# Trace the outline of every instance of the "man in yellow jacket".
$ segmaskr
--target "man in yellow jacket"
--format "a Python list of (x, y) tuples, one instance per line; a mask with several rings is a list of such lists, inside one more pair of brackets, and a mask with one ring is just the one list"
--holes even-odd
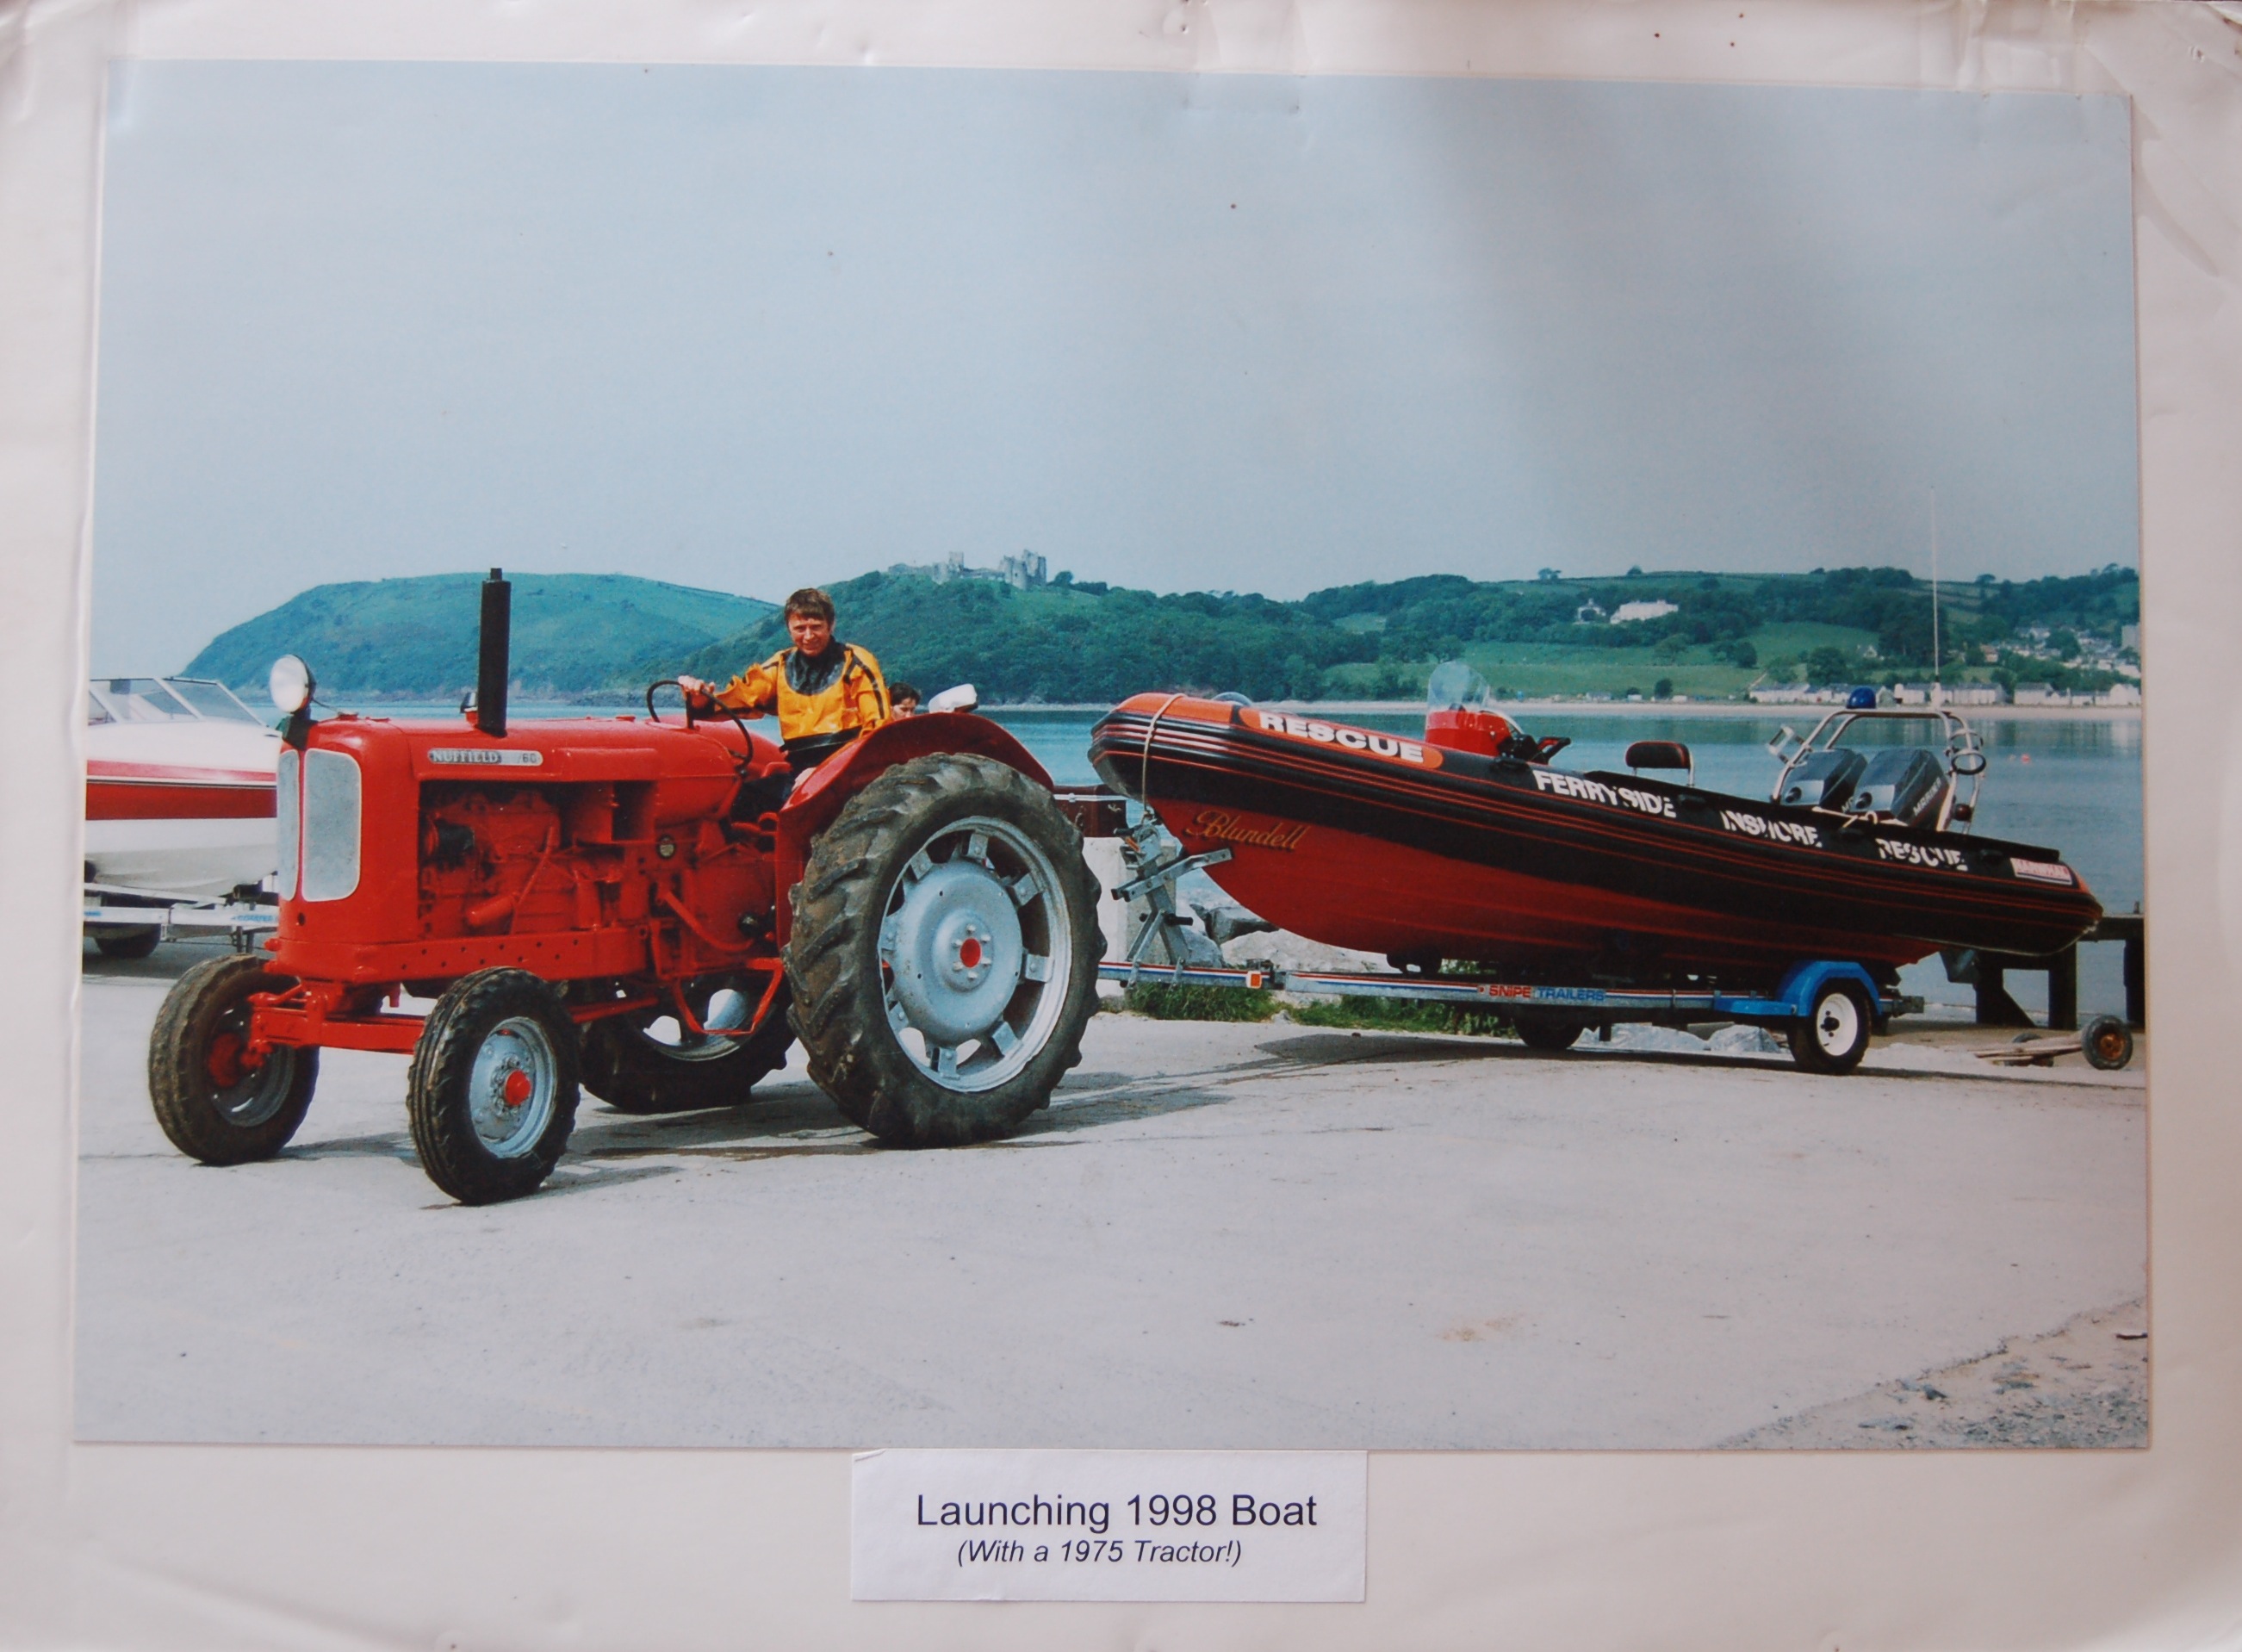
[(835, 608), (826, 591), (812, 588), (798, 590), (788, 598), (783, 612), (793, 646), (740, 674), (721, 688), (695, 677), (680, 677), (679, 685), (699, 705), (713, 703), (755, 715), (775, 710), (780, 734), (795, 774), (805, 773), (892, 715), (885, 683), (876, 659), (865, 648), (841, 641), (833, 635)]

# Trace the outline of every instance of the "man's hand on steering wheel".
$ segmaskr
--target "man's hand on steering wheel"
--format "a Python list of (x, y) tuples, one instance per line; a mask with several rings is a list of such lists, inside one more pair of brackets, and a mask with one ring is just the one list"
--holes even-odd
[(711, 685), (697, 678), (681, 675), (675, 681), (684, 696), (688, 709), (695, 716), (708, 715), (715, 710), (715, 690)]

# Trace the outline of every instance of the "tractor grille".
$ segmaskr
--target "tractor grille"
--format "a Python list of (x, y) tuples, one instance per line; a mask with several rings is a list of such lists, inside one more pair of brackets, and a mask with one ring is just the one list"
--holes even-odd
[(315, 749), (304, 753), (302, 897), (306, 902), (345, 899), (355, 890), (359, 881), (361, 824), (361, 775), (354, 759), (341, 753)]
[(279, 756), (276, 780), (276, 808), (279, 856), (278, 894), (282, 901), (296, 897), (299, 854), (299, 757), (295, 749), (285, 749)]

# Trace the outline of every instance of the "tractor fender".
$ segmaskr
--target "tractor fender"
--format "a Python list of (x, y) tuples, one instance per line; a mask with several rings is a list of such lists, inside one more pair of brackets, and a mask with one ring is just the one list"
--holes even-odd
[(930, 713), (896, 720), (880, 726), (813, 770), (795, 788), (778, 814), (776, 939), (782, 946), (790, 936), (792, 912), (789, 892), (800, 879), (809, 860), (814, 839), (833, 823), (850, 799), (887, 769), (919, 756), (934, 753), (975, 753), (1005, 763), (1048, 791), (1053, 785), (1046, 770), (1014, 736), (991, 720), (970, 713)]

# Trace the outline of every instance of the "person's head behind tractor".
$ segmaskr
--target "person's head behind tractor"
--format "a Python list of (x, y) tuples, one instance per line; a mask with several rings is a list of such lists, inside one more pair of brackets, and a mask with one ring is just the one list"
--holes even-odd
[(897, 682), (889, 686), (889, 696), (893, 716), (900, 717), (917, 715), (922, 697), (920, 691), (907, 682)]

